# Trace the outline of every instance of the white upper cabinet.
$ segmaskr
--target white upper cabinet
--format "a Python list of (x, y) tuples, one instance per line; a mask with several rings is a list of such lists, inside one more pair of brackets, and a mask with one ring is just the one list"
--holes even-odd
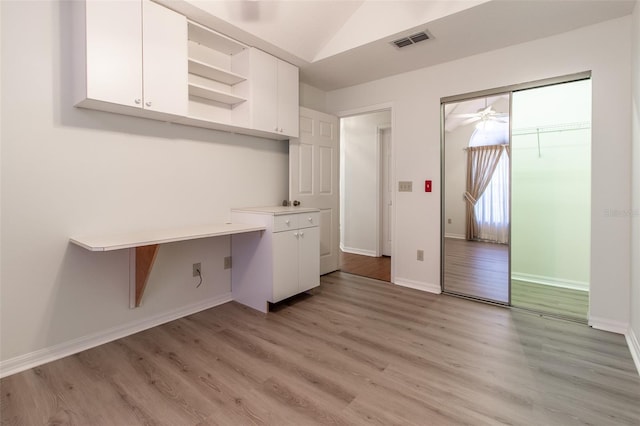
[(143, 108), (181, 116), (187, 113), (188, 90), (187, 85), (187, 22), (185, 17), (179, 14), (148, 0), (143, 0), (143, 25), (142, 38), (143, 54), (142, 58), (143, 74)]
[[(113, 2), (90, 0), (73, 4), (77, 9), (77, 28), (85, 34), (84, 44), (80, 38), (76, 42), (83, 44), (85, 48), (82, 52), (78, 52), (78, 65), (80, 70), (85, 65), (87, 74), (74, 76), (75, 81), (82, 84), (78, 86), (76, 103), (88, 99), (142, 108), (142, 45), (141, 41), (142, 27), (142, 8), (139, 2)], [(82, 56), (86, 57), (86, 66), (82, 61)]]
[(278, 102), (277, 106), (279, 131), (289, 136), (295, 137), (299, 137), (299, 72), (298, 68), (284, 61), (278, 60)]
[(73, 88), (75, 106), (184, 124), (284, 140), (298, 136), (299, 106), (298, 68), (275, 57), (230, 38), (152, 0), (73, 0), (73, 76), (69, 77)]
[(102, 0), (88, 0), (84, 2), (73, 2), (76, 8), (74, 24), (81, 48), (74, 58), (77, 74), (74, 78), (76, 105), (116, 112), (125, 112), (122, 107), (144, 109), (162, 114), (185, 115), (187, 110), (187, 22), (185, 17), (148, 0), (111, 2)]
[(251, 77), (252, 91), (251, 96), (252, 106), (251, 121), (253, 129), (294, 137), (298, 137), (299, 121), (299, 99), (298, 68), (290, 64), (257, 49), (251, 49)]

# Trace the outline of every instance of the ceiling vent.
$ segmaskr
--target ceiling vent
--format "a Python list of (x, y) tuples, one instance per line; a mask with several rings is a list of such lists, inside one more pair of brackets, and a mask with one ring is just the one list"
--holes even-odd
[(391, 42), (394, 45), (399, 49), (427, 40), (430, 38), (426, 32), (422, 31), (423, 32), (416, 33), (412, 35), (395, 40)]

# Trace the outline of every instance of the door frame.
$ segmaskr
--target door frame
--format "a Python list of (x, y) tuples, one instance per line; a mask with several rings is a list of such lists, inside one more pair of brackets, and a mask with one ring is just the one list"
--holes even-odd
[[(340, 111), (335, 114), (339, 119), (383, 111), (390, 111), (391, 119), (389, 126), (392, 130), (390, 144), (390, 148), (392, 156), (392, 163), (390, 167), (391, 182), (395, 182), (395, 158), (396, 160), (393, 128), (395, 127), (395, 111), (393, 102), (376, 104), (348, 110)], [(392, 244), (395, 233), (395, 224), (396, 190), (392, 191), (392, 203), (390, 227), (390, 232), (392, 237), (390, 277), (390, 282), (394, 284), (395, 278), (395, 260), (396, 244)], [(378, 171), (376, 181), (376, 186), (378, 190), (376, 195), (378, 206), (380, 206), (381, 195), (379, 190), (380, 186), (380, 129), (377, 130), (376, 152), (376, 156)], [(381, 251), (380, 244), (380, 228), (381, 216), (379, 207), (376, 212), (376, 219), (378, 235), (376, 239), (376, 253), (379, 257)], [(341, 142), (342, 134), (340, 134), (339, 143), (339, 148)], [(342, 179), (341, 172), (339, 178)], [(342, 222), (339, 226), (342, 227)]]
[[(391, 130), (391, 138), (393, 138), (392, 123), (387, 123), (377, 126), (376, 135), (376, 162), (377, 166), (376, 183), (378, 190), (376, 194), (376, 204), (378, 208), (376, 212), (376, 220), (377, 226), (376, 230), (377, 234), (376, 245), (376, 256), (383, 256), (383, 242), (384, 232), (383, 234), (384, 212), (385, 207), (383, 203), (384, 198), (383, 193), (387, 182), (383, 182), (383, 163), (384, 159), (382, 155), (383, 153), (383, 140), (382, 136), (385, 130)], [(392, 216), (389, 222), (389, 233), (391, 230)], [(392, 181), (390, 174), (391, 170), (390, 169), (388, 179)], [(391, 139), (389, 149), (391, 152)], [(394, 235), (390, 233), (392, 239)], [(393, 198), (393, 190), (391, 195)], [(393, 209), (393, 202), (391, 206)]]

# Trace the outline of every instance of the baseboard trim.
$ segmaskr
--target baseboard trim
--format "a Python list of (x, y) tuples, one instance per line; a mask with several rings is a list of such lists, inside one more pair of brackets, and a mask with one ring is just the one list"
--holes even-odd
[(393, 284), (423, 291), (436, 294), (440, 294), (441, 290), (440, 285), (429, 283), (422, 282), (406, 279), (400, 278), (396, 278), (393, 282)]
[(348, 247), (341, 247), (341, 250), (346, 253), (361, 255), (373, 257), (378, 257), (375, 251), (376, 250), (367, 250)]
[(576, 290), (585, 291), (589, 291), (589, 283), (580, 281), (560, 279), (557, 278), (530, 274), (514, 272), (512, 270), (511, 277), (513, 279), (528, 282), (556, 287)]
[(83, 351), (109, 342), (159, 325), (189, 315), (214, 307), (233, 300), (231, 292), (160, 314), (75, 339), (6, 360), (0, 362), (0, 378), (4, 377)]
[(602, 330), (624, 335), (628, 333), (629, 326), (629, 322), (623, 322), (606, 319), (590, 316), (588, 322), (589, 326), (596, 329)]
[(447, 238), (458, 239), (465, 240), (466, 238), (466, 236), (462, 234), (446, 233), (445, 233), (444, 237)]
[(633, 329), (630, 327), (625, 337), (635, 365), (638, 373), (640, 376), (640, 343)]

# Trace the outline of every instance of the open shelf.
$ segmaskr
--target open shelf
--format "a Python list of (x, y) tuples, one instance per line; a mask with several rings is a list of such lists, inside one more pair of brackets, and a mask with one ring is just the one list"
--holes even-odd
[(241, 97), (230, 94), (201, 85), (189, 82), (189, 93), (190, 95), (199, 97), (226, 104), (230, 105), (234, 105), (246, 101), (246, 99)]
[(188, 64), (188, 69), (189, 73), (194, 74), (220, 82), (229, 85), (234, 85), (246, 80), (246, 77), (240, 75), (223, 69), (189, 57)]
[(233, 55), (238, 53), (247, 48), (247, 46), (232, 39), (209, 29), (192, 21), (188, 21), (188, 38), (193, 41), (229, 55)]

